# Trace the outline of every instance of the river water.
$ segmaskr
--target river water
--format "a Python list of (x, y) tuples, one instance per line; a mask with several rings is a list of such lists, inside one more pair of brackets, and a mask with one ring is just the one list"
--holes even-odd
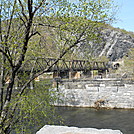
[(110, 110), (102, 109), (97, 110), (92, 108), (85, 108), (67, 107), (56, 107), (56, 109), (60, 115), (61, 115), (64, 120), (65, 125), (70, 126), (83, 127), (87, 128), (88, 127), (95, 128), (99, 128), (99, 129), (103, 128), (108, 129), (117, 129), (122, 131), (123, 133), (124, 134), (134, 134), (134, 110), (124, 110), (114, 109)]

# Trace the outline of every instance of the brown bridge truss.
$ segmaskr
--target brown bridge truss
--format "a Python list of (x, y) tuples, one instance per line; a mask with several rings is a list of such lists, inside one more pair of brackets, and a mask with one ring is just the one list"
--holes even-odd
[(45, 72), (59, 72), (76, 71), (87, 71), (94, 70), (105, 71), (107, 70), (108, 72), (108, 68), (105, 62), (100, 62), (85, 60), (71, 60), (57, 59), (59, 60), (52, 58), (39, 58), (35, 59), (31, 59), (25, 62), (24, 66), (20, 69), (27, 72), (28, 70), (28, 72), (32, 70), (33, 69), (32, 73), (33, 72), (39, 72), (45, 70), (47, 71)]

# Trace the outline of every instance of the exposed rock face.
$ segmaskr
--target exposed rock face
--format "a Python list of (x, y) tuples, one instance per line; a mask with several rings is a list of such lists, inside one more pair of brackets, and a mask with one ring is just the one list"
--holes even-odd
[(91, 52), (92, 49), (92, 52), (91, 53), (96, 56), (105, 56), (109, 58), (110, 58), (111, 61), (114, 61), (118, 59), (124, 57), (122, 56), (127, 55), (127, 53), (130, 48), (134, 48), (134, 37), (133, 37), (128, 33), (129, 34), (121, 32), (121, 30), (117, 29), (118, 30), (114, 29), (113, 29), (108, 28), (101, 31), (102, 42), (97, 43), (99, 44), (93, 43), (90, 42), (91, 45), (90, 46), (88, 45), (82, 45), (81, 50), (84, 51), (89, 48)]
[(47, 125), (45, 126), (39, 130), (36, 134), (124, 134), (119, 130), (103, 129), (87, 128), (79, 128), (75, 127), (59, 126), (51, 126)]

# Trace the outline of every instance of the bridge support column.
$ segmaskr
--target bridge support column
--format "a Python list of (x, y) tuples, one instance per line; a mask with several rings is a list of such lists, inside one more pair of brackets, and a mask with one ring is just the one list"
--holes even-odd
[(98, 70), (92, 70), (91, 73), (91, 78), (95, 78), (93, 77), (98, 76), (99, 73)]
[(94, 71), (92, 69), (91, 74), (91, 78), (95, 77), (94, 76)]
[(73, 72), (69, 71), (69, 79), (73, 78), (72, 77), (72, 73)]
[(107, 78), (108, 76), (108, 71), (106, 69), (105, 74)]
[(59, 73), (57, 72), (53, 72), (53, 78), (59, 77)]
[(80, 72), (74, 71), (76, 72), (71, 72), (70, 70), (69, 75), (69, 79), (73, 79), (71, 78), (76, 79), (80, 78)]

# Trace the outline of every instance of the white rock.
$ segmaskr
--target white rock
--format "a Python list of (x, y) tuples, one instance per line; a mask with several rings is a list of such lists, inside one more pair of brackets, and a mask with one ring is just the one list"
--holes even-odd
[(44, 127), (39, 130), (36, 134), (123, 134), (120, 130), (104, 129), (87, 128), (81, 128), (73, 127), (61, 126), (57, 126), (45, 125)]

